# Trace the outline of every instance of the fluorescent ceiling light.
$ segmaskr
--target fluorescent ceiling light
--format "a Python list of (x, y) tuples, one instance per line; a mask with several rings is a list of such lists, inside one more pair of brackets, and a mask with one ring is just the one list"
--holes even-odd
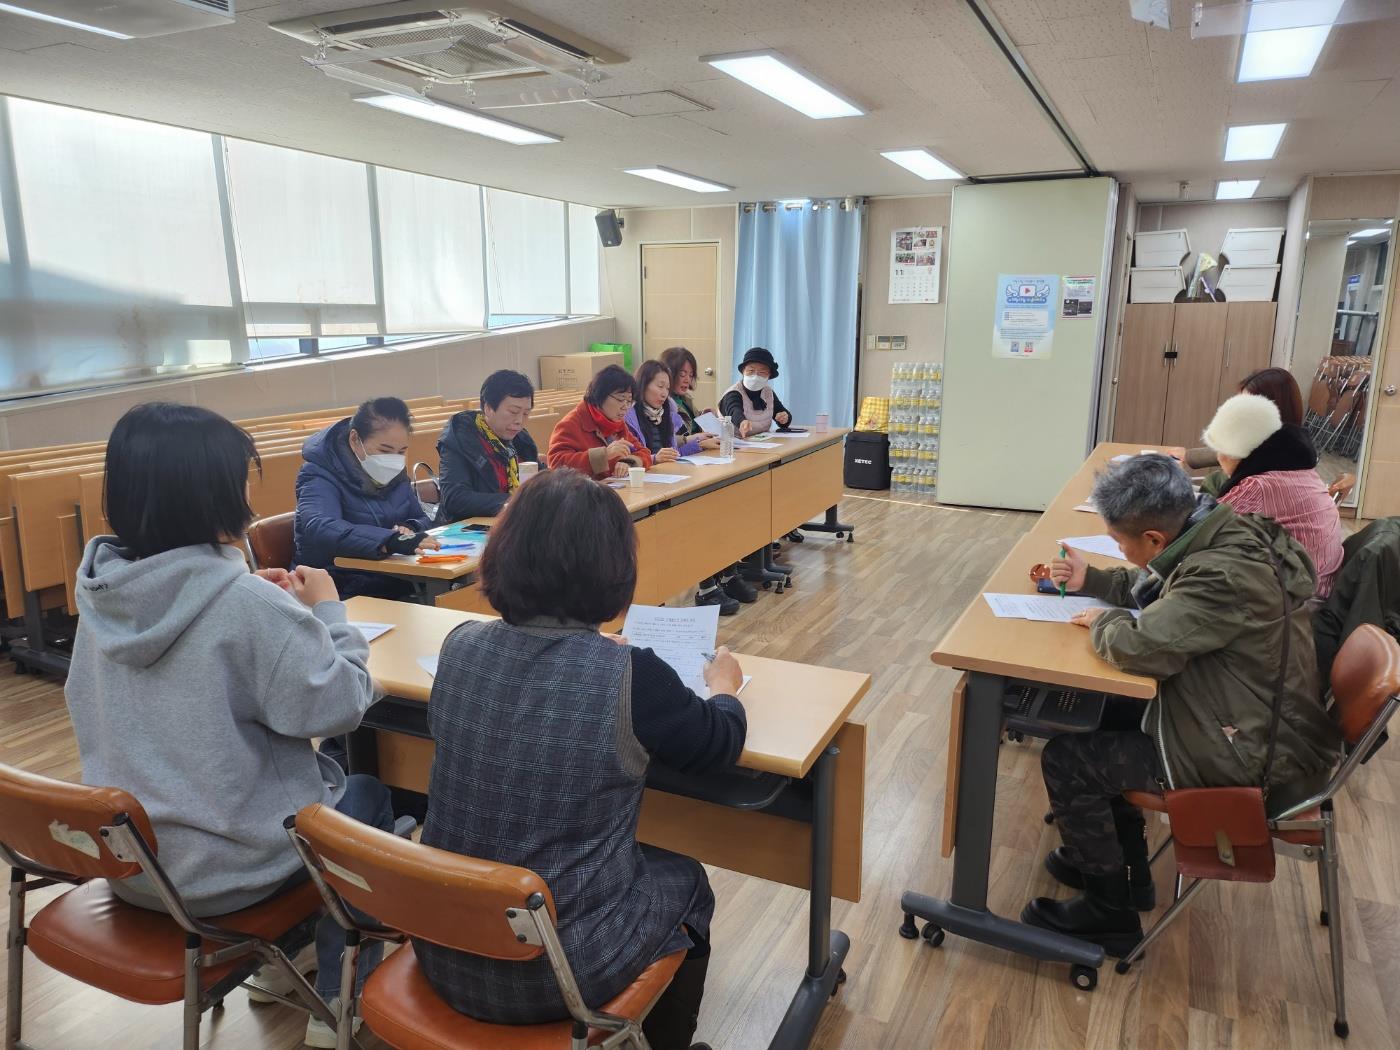
[(448, 126), (467, 132), (485, 136), (518, 145), (551, 143), (561, 141), (560, 137), (497, 118), (434, 100), (392, 95), (358, 96), (356, 101), (408, 116)]
[(326, 76), (372, 90), (378, 93), (388, 93), (417, 99), (422, 97), (414, 88), (409, 85), (353, 69), (327, 65), (314, 67)]
[(701, 59), (725, 73), (814, 119), (865, 115), (864, 111), (797, 69), (772, 51), (725, 56), (712, 56)]
[(727, 192), (735, 188), (671, 169), (659, 166), (631, 169), (625, 169), (626, 173), (700, 193)]
[(1357, 231), (1349, 235), (1353, 238), (1361, 238), (1390, 233), (1388, 229), (1384, 227), (1378, 227)]
[(881, 155), (926, 180), (960, 180), (965, 177), (925, 148), (881, 151)]
[(1251, 4), (1237, 80), (1242, 83), (1276, 79), (1298, 78), (1310, 75), (1342, 7), (1344, 0), (1292, 0), (1287, 3), (1268, 4), (1260, 3)]
[(1258, 188), (1260, 179), (1248, 180), (1221, 181), (1217, 183), (1215, 200), (1225, 200), (1244, 199), (1252, 197)]
[(50, 23), (93, 33), (120, 40), (131, 40), (132, 36), (112, 30), (80, 22), (6, 3), (0, 3), (0, 12), (6, 12), (28, 17)]
[(1225, 162), (1271, 159), (1275, 156), (1287, 125), (1283, 123), (1233, 126), (1227, 128), (1227, 138), (1224, 156)]

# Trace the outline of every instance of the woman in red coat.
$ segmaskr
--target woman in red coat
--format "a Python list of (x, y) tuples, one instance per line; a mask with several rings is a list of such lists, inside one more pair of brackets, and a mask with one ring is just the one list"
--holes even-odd
[(636, 400), (637, 390), (633, 377), (620, 366), (611, 365), (594, 375), (580, 404), (559, 420), (552, 431), (547, 454), (548, 465), (551, 469), (572, 468), (599, 480), (611, 477), (626, 477), (631, 466), (650, 467), (653, 461), (651, 453), (632, 436), (625, 424), (626, 413)]

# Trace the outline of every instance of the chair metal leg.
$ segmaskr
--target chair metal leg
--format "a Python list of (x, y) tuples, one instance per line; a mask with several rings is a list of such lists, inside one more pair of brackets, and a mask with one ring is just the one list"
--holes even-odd
[(1176, 902), (1182, 900), (1183, 890), (1183, 885), (1184, 881), (1181, 874), (1177, 873), (1175, 877), (1173, 895), (1173, 901)]
[(360, 947), (360, 933), (354, 930), (346, 930), (345, 935), (345, 945), (342, 957), (342, 962), (339, 1011), (336, 1026), (336, 1042), (337, 1050), (351, 1050), (353, 1042), (353, 1020), (357, 1005), (356, 985)]
[(1332, 905), (1327, 880), (1326, 864), (1323, 856), (1318, 856), (1316, 863), (1319, 883), (1320, 901), (1319, 921), (1321, 925), (1326, 926), (1330, 924)]
[[(1174, 840), (1169, 834), (1152, 854), (1149, 860), (1149, 868), (1153, 866), (1172, 844)], [(1178, 883), (1178, 896), (1179, 894), (1179, 881)]]
[(17, 1050), (20, 1044), (25, 934), (25, 896), (26, 890), (25, 873), (17, 868), (12, 868), (9, 898), (9, 924), (7, 932), (7, 978), (5, 1050)]
[(1152, 928), (1144, 936), (1128, 955), (1123, 957), (1115, 966), (1116, 972), (1121, 974), (1127, 972), (1132, 963), (1140, 959), (1148, 947), (1184, 910), (1188, 903), (1205, 884), (1205, 880), (1197, 879), (1191, 882)]
[(1330, 800), (1323, 803), (1323, 852), (1320, 862), (1327, 891), (1326, 906), (1330, 916), (1328, 928), (1336, 1013), (1334, 1029), (1339, 1037), (1345, 1038), (1350, 1030), (1346, 1018), (1344, 969), (1343, 922), (1340, 904), (1339, 853)]
[(185, 950), (183, 1021), (183, 1050), (199, 1050), (201, 1009), (201, 1000), (199, 983), (199, 962), (201, 954), (201, 937), (196, 934), (187, 934)]

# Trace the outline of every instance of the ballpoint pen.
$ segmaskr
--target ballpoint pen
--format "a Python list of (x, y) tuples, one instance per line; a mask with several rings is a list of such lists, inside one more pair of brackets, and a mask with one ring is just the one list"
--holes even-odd
[[(1066, 580), (1062, 580), (1059, 586), (1059, 596), (1062, 600), (1066, 595), (1067, 578)], [(1067, 548), (1063, 545), (1060, 546), (1060, 554), (1061, 558), (1067, 558), (1068, 554)]]

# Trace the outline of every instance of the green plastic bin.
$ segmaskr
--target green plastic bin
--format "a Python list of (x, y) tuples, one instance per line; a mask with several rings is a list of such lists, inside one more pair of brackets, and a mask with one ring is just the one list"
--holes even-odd
[(596, 342), (589, 345), (589, 352), (596, 353), (622, 353), (624, 358), (624, 367), (629, 372), (633, 371), (632, 358), (632, 344), (624, 343), (610, 343)]

